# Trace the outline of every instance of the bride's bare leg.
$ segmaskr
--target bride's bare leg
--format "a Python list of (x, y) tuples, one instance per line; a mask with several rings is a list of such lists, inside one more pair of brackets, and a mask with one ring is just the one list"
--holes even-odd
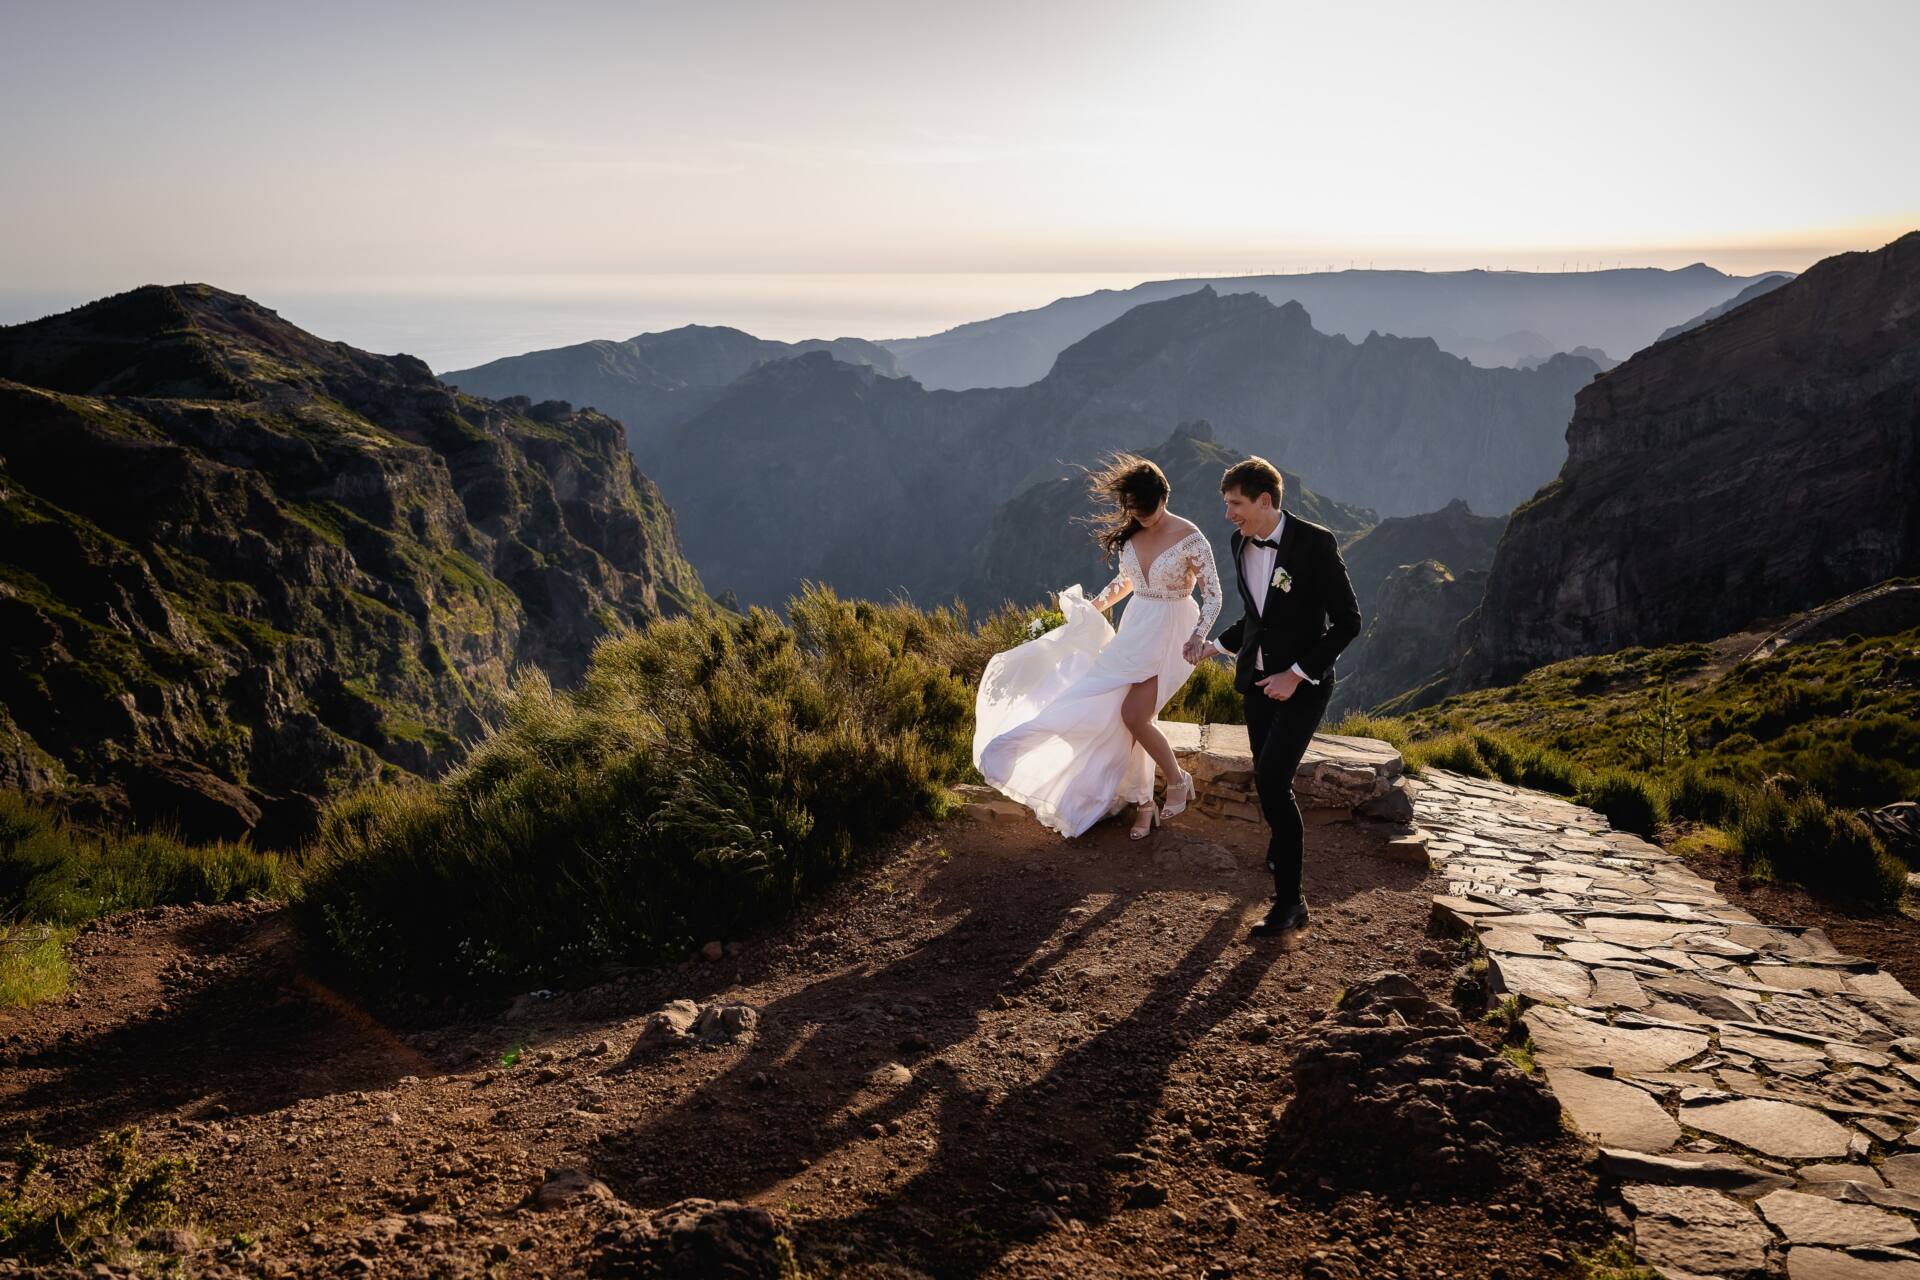
[(1154, 761), (1164, 779), (1171, 784), (1177, 784), (1181, 773), (1171, 745), (1154, 724), (1154, 715), (1157, 705), (1157, 677), (1150, 677), (1131, 686), (1123, 700), (1121, 711), (1123, 723)]

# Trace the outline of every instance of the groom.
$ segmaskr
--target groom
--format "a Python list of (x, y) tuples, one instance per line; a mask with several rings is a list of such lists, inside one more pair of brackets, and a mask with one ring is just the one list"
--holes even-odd
[(1231, 545), (1244, 612), (1215, 642), (1194, 637), (1186, 643), (1186, 660), (1196, 663), (1214, 652), (1236, 658), (1235, 688), (1243, 695), (1259, 800), (1270, 831), (1267, 864), (1275, 880), (1275, 901), (1266, 916), (1249, 933), (1264, 937), (1290, 934), (1307, 926), (1309, 914), (1301, 892), (1304, 826), (1292, 789), (1295, 772), (1327, 707), (1333, 685), (1335, 657), (1360, 633), (1362, 616), (1333, 532), (1282, 507), (1283, 480), (1277, 469), (1260, 457), (1251, 457), (1227, 469), (1220, 483), (1227, 517), (1236, 528)]

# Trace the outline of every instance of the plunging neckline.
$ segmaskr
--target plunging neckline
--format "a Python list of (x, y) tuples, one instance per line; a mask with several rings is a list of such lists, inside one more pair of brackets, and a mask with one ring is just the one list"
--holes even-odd
[[(1166, 555), (1198, 534), (1201, 530), (1195, 529), (1175, 541), (1155, 556), (1152, 561), (1142, 572), (1142, 580), (1147, 586), (1152, 586), (1152, 572)], [(1127, 544), (1138, 566), (1139, 563), (1138, 551), (1131, 538)]]

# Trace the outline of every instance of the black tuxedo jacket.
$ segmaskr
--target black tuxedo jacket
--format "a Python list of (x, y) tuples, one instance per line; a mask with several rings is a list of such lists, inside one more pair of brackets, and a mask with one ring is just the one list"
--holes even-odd
[[(1258, 678), (1288, 670), (1296, 661), (1308, 675), (1324, 683), (1332, 677), (1335, 658), (1361, 631), (1361, 614), (1334, 532), (1283, 508), (1284, 521), (1274, 559), (1275, 569), (1285, 568), (1291, 576), (1290, 590), (1268, 586), (1264, 612), (1255, 608), (1255, 597), (1246, 579), (1241, 552), (1248, 540), (1237, 529), (1229, 540), (1244, 614), (1221, 634), (1219, 644), (1237, 655), (1235, 689), (1249, 694)], [(1261, 656), (1264, 670), (1255, 670), (1255, 653)]]

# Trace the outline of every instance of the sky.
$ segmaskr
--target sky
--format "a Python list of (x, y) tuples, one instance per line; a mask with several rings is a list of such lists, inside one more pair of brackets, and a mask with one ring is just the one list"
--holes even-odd
[(1110, 273), (1115, 279), (1356, 265), (1552, 269), (1560, 262), (1798, 270), (1835, 251), (1875, 247), (1920, 224), (1920, 175), (1909, 129), (1920, 116), (1920, 3), (1859, 0), (1548, 4), (973, 0), (965, 4), (855, 3), (233, 3), (1, 0), (0, 286), (105, 293), (153, 281), (201, 280), (233, 289), (491, 288), (515, 280), (593, 280), (651, 273)]

